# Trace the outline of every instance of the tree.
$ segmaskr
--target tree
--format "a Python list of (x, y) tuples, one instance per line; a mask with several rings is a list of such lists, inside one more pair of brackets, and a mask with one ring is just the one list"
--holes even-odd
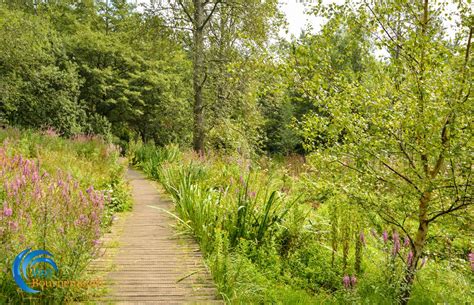
[[(200, 153), (204, 153), (205, 130), (203, 92), (203, 87), (207, 77), (205, 69), (205, 50), (204, 45), (207, 32), (206, 27), (220, 4), (221, 6), (224, 1), (220, 0), (207, 1), (209, 0), (194, 0), (190, 1), (176, 0), (177, 1), (169, 0), (167, 5), (158, 5), (158, 11), (166, 11), (171, 14), (171, 27), (179, 28), (183, 25), (191, 25), (192, 39), (191, 45), (193, 68), (193, 117), (194, 121), (193, 128), (193, 146), (194, 150)], [(151, 7), (155, 7), (154, 2)]]
[[(191, 38), (184, 36), (185, 46), (189, 49), (193, 64), (193, 147), (195, 151), (203, 152), (205, 147), (205, 138), (208, 130), (206, 121), (209, 116), (205, 112), (216, 108), (229, 109), (236, 105), (229, 106), (230, 102), (219, 106), (219, 102), (224, 102), (224, 98), (241, 90), (242, 86), (233, 88), (224, 82), (228, 77), (232, 63), (246, 61), (253, 63), (245, 53), (251, 53), (255, 46), (250, 45), (250, 41), (261, 44), (265, 41), (270, 30), (268, 23), (271, 18), (276, 15), (277, 7), (277, 1), (225, 1), (218, 0), (212, 1), (197, 0), (189, 1), (170, 1), (165, 4), (158, 5), (152, 3), (150, 10), (154, 11), (168, 21), (164, 26), (172, 28), (176, 31), (191, 32)], [(246, 86), (251, 82), (241, 76), (239, 85)], [(205, 92), (215, 89), (214, 93)], [(229, 119), (223, 116), (223, 121)]]
[[(308, 118), (307, 126), (314, 126), (316, 130), (330, 131), (333, 145), (324, 150), (329, 159), (356, 174), (354, 181), (341, 180), (341, 184), (353, 201), (370, 211), (376, 211), (383, 220), (399, 229), (409, 238), (411, 251), (405, 259), (406, 266), (399, 299), (404, 305), (408, 302), (413, 282), (426, 246), (431, 226), (447, 217), (460, 217), (464, 213), (472, 213), (472, 120), (473, 106), (471, 92), (472, 67), (471, 44), (473, 27), (472, 16), (460, 14), (464, 23), (457, 30), (457, 37), (463, 36), (463, 43), (453, 42), (446, 38), (441, 21), (444, 5), (436, 6), (426, 0), (415, 3), (404, 1), (396, 1), (382, 5), (371, 2), (352, 9), (362, 16), (358, 20), (368, 20), (359, 24), (371, 34), (371, 41), (378, 41), (381, 47), (391, 50), (397, 50), (387, 62), (382, 62), (365, 73), (359, 73), (357, 82), (351, 83), (336, 78), (339, 90), (323, 100), (312, 100), (318, 106), (323, 106), (331, 119), (327, 120), (317, 117)], [(395, 26), (388, 16), (395, 16), (408, 9), (406, 16)], [(302, 131), (310, 141), (314, 130)]]
[(82, 131), (85, 113), (78, 103), (79, 89), (81, 84), (76, 65), (69, 61), (64, 51), (64, 45), (57, 34), (47, 22), (42, 21), (39, 17), (16, 10), (11, 11), (0, 9), (0, 42), (2, 46), (0, 53), (0, 87), (2, 94), (0, 105), (0, 113), (10, 124), (35, 128), (52, 127), (62, 134), (68, 136)]

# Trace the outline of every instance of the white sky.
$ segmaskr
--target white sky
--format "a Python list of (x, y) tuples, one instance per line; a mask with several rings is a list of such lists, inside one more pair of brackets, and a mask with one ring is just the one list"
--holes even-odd
[[(301, 30), (305, 29), (307, 24), (311, 24), (314, 30), (319, 30), (319, 29), (323, 22), (323, 18), (313, 16), (309, 16), (304, 13), (305, 9), (313, 2), (316, 3), (317, 0), (279, 0), (280, 4), (280, 9), (285, 13), (288, 24), (288, 33), (281, 32), (283, 36), (289, 38), (292, 36), (290, 35), (299, 36)], [(327, 4), (335, 2), (341, 3), (345, 0), (323, 0), (323, 3)], [(138, 0), (137, 3), (148, 3), (150, 0)], [(136, 0), (131, 0), (132, 3)]]
[[(312, 4), (317, 2), (317, 0), (279, 0), (281, 11), (285, 13), (288, 25), (288, 32), (281, 31), (281, 36), (288, 38), (292, 36), (298, 37), (303, 29), (306, 29), (308, 25), (310, 25), (313, 33), (318, 32), (325, 21), (323, 17), (319, 17), (312, 15), (305, 14), (305, 12)], [(340, 4), (344, 3), (344, 0), (322, 0), (323, 4), (328, 4), (333, 3)], [(449, 21), (445, 20), (445, 25), (449, 28), (453, 27), (455, 21)], [(448, 6), (448, 10), (455, 11), (454, 3), (450, 3)], [(146, 3), (150, 0), (130, 0), (140, 3)]]
[[(298, 37), (302, 30), (307, 28), (308, 24), (312, 27), (313, 32), (319, 31), (324, 22), (324, 18), (305, 14), (305, 10), (306, 10), (310, 7), (312, 3), (316, 3), (318, 0), (279, 0), (280, 4), (280, 9), (285, 13), (288, 24), (288, 33), (281, 32), (283, 36), (288, 38), (293, 35)], [(323, 4), (328, 4), (333, 3), (342, 4), (345, 0), (323, 0)]]

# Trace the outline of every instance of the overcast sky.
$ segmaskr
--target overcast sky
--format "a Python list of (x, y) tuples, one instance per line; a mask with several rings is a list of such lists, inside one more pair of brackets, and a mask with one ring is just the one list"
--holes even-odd
[[(301, 30), (305, 28), (308, 23), (311, 23), (314, 29), (318, 30), (323, 22), (322, 18), (313, 16), (309, 16), (304, 13), (305, 9), (310, 5), (312, 1), (316, 3), (316, 0), (279, 0), (280, 4), (280, 8), (285, 14), (289, 25), (287, 37), (289, 37), (292, 35), (298, 36), (300, 34)], [(323, 0), (323, 3), (334, 3), (332, 2), (342, 3), (344, 0)], [(138, 3), (148, 3), (150, 0), (138, 0)]]
[[(280, 6), (281, 11), (285, 13), (288, 24), (288, 34), (283, 31), (280, 33), (285, 37), (289, 38), (293, 35), (297, 37), (301, 32), (309, 23), (312, 27), (314, 33), (320, 30), (321, 26), (324, 22), (324, 18), (320, 17), (312, 16), (305, 14), (305, 10), (307, 10), (311, 3), (316, 3), (318, 0), (279, 0)], [(323, 0), (323, 3), (326, 4), (335, 3), (340, 4), (344, 3), (344, 0)], [(455, 6), (452, 2), (448, 6), (448, 10), (452, 11), (456, 11)], [(445, 25), (449, 28), (454, 25), (454, 20), (450, 22), (445, 20)], [(145, 3), (149, 2), (149, 0), (138, 0), (138, 3)]]
[[(318, 31), (324, 22), (323, 18), (314, 16), (310, 16), (304, 13), (311, 4), (311, 2), (316, 3), (316, 0), (279, 0), (280, 4), (280, 8), (285, 14), (287, 19), (288, 25), (288, 34), (284, 36), (290, 37), (292, 35), (299, 36), (301, 30), (305, 29), (308, 24), (310, 24), (314, 31)], [(342, 4), (345, 0), (323, 0), (323, 4), (335, 3)]]

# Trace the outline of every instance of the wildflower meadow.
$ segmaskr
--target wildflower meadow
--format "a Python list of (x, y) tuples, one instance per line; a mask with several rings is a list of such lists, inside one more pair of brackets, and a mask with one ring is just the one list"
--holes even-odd
[(77, 137), (71, 140), (61, 139), (50, 130), (42, 134), (30, 132), (21, 133), (13, 129), (0, 132), (1, 145), (0, 150), (0, 230), (0, 267), (3, 271), (0, 280), (0, 303), (11, 302), (22, 303), (29, 299), (33, 302), (60, 303), (79, 298), (87, 293), (87, 288), (67, 287), (62, 289), (46, 287), (41, 296), (28, 295), (19, 289), (11, 274), (13, 259), (24, 249), (45, 249), (54, 255), (54, 260), (60, 271), (55, 275), (57, 280), (72, 280), (85, 279), (85, 272), (90, 262), (98, 256), (101, 245), (101, 237), (110, 224), (112, 215), (121, 207), (125, 208), (129, 205), (126, 186), (122, 180), (123, 168), (118, 162), (118, 151), (97, 139)]

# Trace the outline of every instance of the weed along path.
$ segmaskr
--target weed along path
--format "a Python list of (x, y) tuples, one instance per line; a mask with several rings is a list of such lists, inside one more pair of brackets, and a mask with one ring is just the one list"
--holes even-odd
[(127, 175), (131, 185), (134, 204), (133, 211), (119, 224), (120, 232), (117, 237), (116, 248), (113, 255), (104, 256), (103, 260), (109, 260), (112, 266), (111, 270), (105, 277), (108, 287), (108, 294), (101, 301), (114, 304), (220, 304), (214, 284), (204, 264), (202, 256), (196, 243), (190, 238), (180, 237), (172, 226), (177, 222), (165, 210), (170, 210), (172, 202), (163, 198), (156, 183), (146, 179), (143, 174), (133, 169), (129, 169)]

